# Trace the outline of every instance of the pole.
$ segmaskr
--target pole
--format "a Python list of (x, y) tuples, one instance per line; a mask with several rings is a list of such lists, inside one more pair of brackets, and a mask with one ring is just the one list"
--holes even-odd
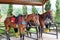
[(44, 5), (42, 5), (42, 13), (44, 13)]

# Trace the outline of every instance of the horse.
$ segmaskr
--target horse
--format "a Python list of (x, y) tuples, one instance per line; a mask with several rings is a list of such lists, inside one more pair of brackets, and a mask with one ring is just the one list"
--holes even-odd
[[(32, 20), (33, 21), (35, 21), (33, 22), (37, 24), (36, 20), (37, 21), (36, 19), (38, 19), (38, 15), (37, 17), (36, 14), (30, 14), (28, 15), (23, 15), (25, 16), (21, 15), (20, 15), (17, 17), (11, 16), (13, 17), (7, 17), (4, 22), (5, 27), (7, 36), (7, 40), (10, 40), (9, 32), (11, 28), (11, 27), (15, 29), (16, 34), (16, 38), (18, 34), (17, 31), (18, 33), (18, 29), (19, 27), (20, 35), (20, 40), (24, 40), (24, 32), (26, 29), (26, 23), (27, 23)], [(14, 20), (11, 20), (12, 19)]]
[[(33, 24), (36, 23), (38, 27), (38, 30), (39, 30), (39, 39), (41, 37), (42, 40), (44, 39), (42, 38), (42, 31), (43, 31), (43, 27), (46, 26), (47, 28), (48, 26), (45, 25), (53, 22), (53, 13), (52, 10), (48, 10), (48, 11), (46, 11), (45, 13), (42, 14), (37, 14), (37, 19), (35, 18), (35, 19), (33, 18), (34, 20), (33, 21), (35, 21), (34, 23), (32, 21), (31, 26)], [(49, 18), (47, 19), (47, 18)], [(36, 20), (38, 20), (36, 21)], [(30, 18), (31, 18), (31, 17)], [(28, 20), (28, 19), (27, 20)], [(32, 19), (31, 19), (32, 20)], [(49, 20), (48, 20), (49, 19)], [(48, 21), (47, 20), (48, 20)], [(48, 23), (47, 22), (48, 22)], [(48, 29), (47, 30), (48, 30)], [(47, 32), (47, 31), (46, 32)]]
[[(36, 25), (39, 24), (39, 21), (38, 20), (39, 20), (39, 18), (37, 14), (29, 14), (29, 15), (24, 15), (24, 16), (22, 16), (22, 18), (19, 17), (18, 21), (19, 21), (18, 25), (20, 30), (20, 38), (21, 40), (24, 39), (24, 31), (28, 30), (29, 31), (30, 28), (27, 28), (27, 23), (28, 25), (31, 24), (29, 23), (31, 21), (34, 23), (34, 25)], [(21, 21), (21, 19), (23, 20)], [(21, 22), (20, 21), (21, 21)], [(38, 23), (37, 23), (38, 22)]]
[(43, 40), (42, 35), (43, 28), (46, 24), (46, 20), (48, 16), (51, 21), (52, 24), (53, 20), (53, 14), (52, 10), (48, 10), (48, 11), (40, 15), (39, 16), (39, 20), (40, 24), (39, 29), (39, 34), (41, 35), (39, 35), (41, 38)]

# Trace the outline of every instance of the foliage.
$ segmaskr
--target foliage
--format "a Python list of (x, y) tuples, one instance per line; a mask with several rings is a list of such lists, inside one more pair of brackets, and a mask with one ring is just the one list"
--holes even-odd
[(23, 9), (17, 8), (12, 9), (14, 10), (13, 13), (16, 17), (17, 16), (23, 12), (21, 10)]
[(32, 13), (35, 13), (33, 14), (38, 13), (37, 9), (33, 6), (32, 7)]
[(56, 3), (56, 18), (55, 16), (56, 21), (60, 21), (60, 0), (57, 0)]
[(51, 7), (50, 0), (48, 0), (48, 1), (45, 6), (45, 9), (47, 12), (50, 8), (51, 10)]
[(2, 17), (1, 12), (1, 8), (0, 11), (0, 19)]
[(0, 12), (0, 20), (2, 16)]
[(23, 5), (23, 13), (24, 15), (27, 14), (27, 6), (25, 5)]
[[(15, 33), (13, 28), (11, 28), (10, 33), (11, 36), (15, 36)], [(0, 29), (0, 34), (5, 35), (6, 34), (4, 30), (5, 30), (4, 26), (3, 29)], [(1, 26), (0, 28), (2, 28)]]
[(10, 16), (11, 15), (13, 11), (13, 7), (12, 4), (9, 4), (9, 7), (7, 16)]

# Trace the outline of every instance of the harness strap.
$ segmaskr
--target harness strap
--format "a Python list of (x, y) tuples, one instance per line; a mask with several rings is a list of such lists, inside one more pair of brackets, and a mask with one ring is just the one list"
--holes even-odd
[(49, 13), (47, 17), (50, 18), (50, 14)]

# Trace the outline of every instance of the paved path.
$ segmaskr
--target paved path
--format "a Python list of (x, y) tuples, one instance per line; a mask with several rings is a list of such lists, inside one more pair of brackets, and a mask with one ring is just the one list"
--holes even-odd
[[(56, 40), (60, 40), (60, 36), (60, 34), (58, 34), (59, 39), (58, 37), (58, 39), (56, 39), (56, 35), (45, 34), (44, 32), (43, 36), (43, 40)], [(11, 37), (11, 40), (19, 40), (20, 38)], [(29, 38), (25, 37), (25, 40), (35, 40), (30, 38)], [(32, 37), (36, 38), (36, 35), (34, 34), (32, 34)], [(1, 40), (5, 40), (7, 39), (3, 39)]]

